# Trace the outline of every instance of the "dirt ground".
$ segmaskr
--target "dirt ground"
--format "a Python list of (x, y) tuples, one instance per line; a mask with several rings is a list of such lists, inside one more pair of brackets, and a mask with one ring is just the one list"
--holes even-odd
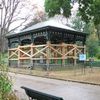
[(26, 69), (24, 68), (25, 69), (17, 68), (9, 68), (9, 71), (12, 72), (24, 74), (32, 75), (46, 77), (51, 78), (64, 80), (73, 81), (82, 82), (94, 84), (100, 85), (100, 68), (94, 68), (90, 69), (92, 68), (78, 69), (69, 69), (61, 70), (49, 71), (39, 70), (41, 69), (35, 70)]

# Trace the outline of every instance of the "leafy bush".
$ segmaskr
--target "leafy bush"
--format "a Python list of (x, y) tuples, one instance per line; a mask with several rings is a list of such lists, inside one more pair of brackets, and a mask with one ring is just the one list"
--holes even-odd
[(96, 57), (99, 59), (100, 59), (100, 54)]
[(5, 66), (1, 64), (0, 65), (0, 100), (18, 100), (12, 91), (12, 83), (8, 74), (8, 68)]
[(98, 48), (98, 52), (96, 56), (98, 60), (99, 58), (100, 60), (100, 45)]
[(6, 97), (11, 90), (11, 83), (7, 75), (3, 73), (0, 73), (0, 100), (1, 100)]
[(100, 59), (100, 52), (96, 55), (97, 59)]

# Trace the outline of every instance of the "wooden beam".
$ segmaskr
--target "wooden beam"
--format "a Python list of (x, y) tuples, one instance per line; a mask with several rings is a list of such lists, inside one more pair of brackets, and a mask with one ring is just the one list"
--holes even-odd
[(20, 46), (18, 46), (18, 67), (20, 67), (20, 49), (19, 51)]
[(46, 45), (47, 44), (43, 45), (32, 45), (32, 47), (45, 47)]
[(18, 48), (20, 52), (21, 52), (28, 56), (29, 57), (30, 57), (32, 56), (28, 54), (24, 51), (19, 48)]
[(18, 48), (15, 52), (13, 51), (11, 52), (14, 52), (10, 55), (9, 55), (8, 59), (12, 57), (14, 55), (16, 55), (18, 58), (18, 54), (15, 54), (18, 52)]
[(11, 60), (18, 60), (18, 58), (10, 58), (12, 59), (8, 59)]
[[(26, 52), (28, 54), (29, 53), (32, 51), (30, 50)], [(25, 52), (23, 55), (20, 56), (23, 57), (26, 55)]]
[(74, 54), (74, 59), (73, 57), (74, 61), (74, 65), (76, 65), (76, 59), (77, 55), (76, 50), (77, 47), (75, 45)]
[[(31, 62), (30, 67), (33, 67), (33, 61), (32, 57), (33, 53), (33, 46), (32, 48), (33, 44), (32, 42), (31, 47), (31, 53), (30, 64)], [(33, 38), (32, 37), (32, 39), (33, 39)]]
[(30, 61), (30, 57), (20, 57), (19, 60), (25, 60), (29, 59)]
[(34, 49), (38, 51), (37, 52), (41, 53), (42, 54), (46, 57), (47, 57), (47, 54), (42, 52), (45, 50), (41, 51), (36, 48)]
[(11, 51), (15, 50), (14, 51), (19, 48), (11, 48), (7, 50)]
[(32, 57), (36, 56), (38, 54), (48, 48), (48, 46), (46, 46), (46, 47), (33, 54)]
[(49, 57), (50, 59), (50, 41), (47, 41), (47, 47), (49, 48), (46, 49), (47, 57), (46, 61), (47, 67), (47, 71), (49, 71), (49, 66), (50, 62)]
[(55, 52), (62, 56), (63, 54), (54, 48), (50, 45), (50, 47), (53, 51), (54, 52)]
[(62, 65), (65, 66), (65, 43), (62, 43)]
[(63, 55), (64, 57), (71, 53), (72, 52), (77, 48), (75, 47), (69, 51), (65, 54)]
[[(9, 55), (9, 61), (12, 60), (18, 60), (18, 66), (20, 66), (21, 59), (22, 60), (30, 60), (31, 63), (33, 63), (33, 60), (38, 60), (45, 59), (48, 66), (49, 66), (50, 60), (55, 60), (57, 64), (57, 60), (60, 59), (62, 60), (63, 65), (65, 65), (65, 59), (71, 58), (75, 60), (79, 58), (78, 57), (77, 54), (79, 53), (83, 53), (81, 52), (85, 53), (86, 52), (85, 48), (87, 47), (83, 46), (78, 46), (74, 44), (64, 44), (66, 43), (58, 44), (51, 44), (49, 40), (47, 43), (48, 44), (42, 45), (36, 45), (32, 44), (27, 46), (20, 46), (17, 48), (8, 49)], [(15, 55), (19, 58), (14, 58), (13, 55)], [(44, 57), (40, 58), (41, 54), (42, 56)], [(74, 64), (76, 64), (76, 61), (74, 61)], [(68, 55), (70, 54), (72, 53), (72, 55)], [(26, 49), (28, 50), (25, 50)]]

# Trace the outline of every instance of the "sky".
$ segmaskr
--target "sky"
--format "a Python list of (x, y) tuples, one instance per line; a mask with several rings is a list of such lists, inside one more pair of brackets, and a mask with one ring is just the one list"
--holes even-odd
[[(21, 11), (20, 15), (16, 16), (19, 17), (17, 16), (21, 17), (30, 16), (29, 20), (25, 23), (25, 24), (31, 21), (32, 18), (34, 17), (37, 10), (41, 11), (42, 10), (43, 12), (44, 8), (44, 0), (27, 0), (26, 5), (25, 3), (25, 7), (22, 8)], [(10, 30), (14, 28), (16, 26), (22, 22), (23, 21), (18, 21), (14, 23), (10, 26)], [(15, 31), (18, 32), (19, 32), (22, 27), (17, 30)], [(33, 10), (35, 6), (36, 7), (39, 8), (34, 10)]]
[(41, 6), (45, 5), (44, 4), (44, 0), (31, 0), (29, 1), (33, 4), (37, 4)]
[[(46, 0), (28, 0), (28, 3), (26, 3), (26, 7), (25, 8), (23, 7), (21, 15), (20, 13), (21, 18), (23, 15), (23, 17), (30, 14), (30, 16), (33, 16), (31, 17), (30, 18), (28, 21), (32, 21), (30, 20), (34, 17), (37, 10), (39, 11), (43, 11), (44, 9), (44, 1)], [(78, 8), (78, 4), (76, 2), (72, 10), (72, 15), (75, 16), (77, 8)], [(14, 26), (12, 23), (11, 28), (13, 28), (20, 23), (20, 21), (15, 23), (14, 22)], [(39, 8), (34, 10), (33, 10), (35, 6), (36, 7)], [(57, 18), (54, 19), (57, 20)], [(20, 30), (19, 28), (18, 32)], [(65, 24), (66, 24), (66, 23), (62, 23)], [(65, 20), (63, 21), (65, 22)], [(58, 16), (58, 18), (59, 18), (59, 17)]]

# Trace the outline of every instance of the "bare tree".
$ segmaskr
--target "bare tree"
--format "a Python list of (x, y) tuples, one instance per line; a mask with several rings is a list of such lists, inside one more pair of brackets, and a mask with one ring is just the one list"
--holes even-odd
[[(0, 7), (0, 11), (1, 9), (0, 14), (1, 14), (0, 17), (0, 43), (1, 41), (0, 45), (2, 49), (1, 50), (1, 51), (5, 50), (3, 48), (4, 43), (3, 45), (4, 42), (4, 39), (5, 35), (11, 32), (12, 31), (13, 31), (21, 26), (28, 20), (29, 16), (25, 16), (23, 17), (19, 16), (21, 13), (22, 8), (26, 6), (25, 5), (26, 0), (1, 0)], [(16, 21), (20, 21), (20, 24), (19, 24), (12, 28), (10, 28), (13, 23), (18, 22)]]
[(34, 4), (32, 10), (34, 10), (34, 15), (36, 16), (32, 16), (32, 18), (30, 22), (26, 25), (25, 26), (23, 29), (25, 29), (31, 26), (40, 22), (45, 21), (49, 18), (48, 17), (44, 10), (41, 6), (35, 4), (35, 6)]

